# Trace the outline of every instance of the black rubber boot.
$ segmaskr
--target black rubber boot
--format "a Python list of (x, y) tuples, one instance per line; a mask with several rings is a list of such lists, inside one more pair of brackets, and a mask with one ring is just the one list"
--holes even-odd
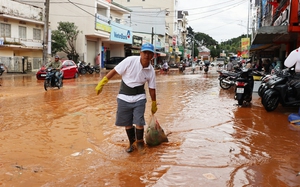
[(135, 127), (134, 127), (130, 129), (126, 129), (126, 131), (128, 138), (129, 142), (129, 146), (126, 150), (126, 152), (130, 153), (131, 152), (135, 149), (134, 148), (133, 143), (134, 143), (136, 139), (135, 134)]
[(144, 129), (136, 129), (136, 133), (137, 141), (136, 140), (137, 144), (137, 148), (139, 152), (142, 151), (144, 151), (144, 139), (143, 141), (144, 134)]

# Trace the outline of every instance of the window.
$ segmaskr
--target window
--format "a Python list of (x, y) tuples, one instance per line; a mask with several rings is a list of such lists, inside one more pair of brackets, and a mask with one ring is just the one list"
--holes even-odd
[(10, 24), (0, 23), (0, 37), (11, 37), (11, 25)]
[(130, 0), (127, 0), (127, 2), (130, 2)]
[(116, 23), (120, 23), (121, 19), (117, 18), (115, 19)]
[(36, 40), (41, 40), (41, 31), (42, 30), (38, 29), (33, 28), (33, 39)]
[(26, 32), (26, 27), (20, 26), (19, 27), (19, 38), (26, 39), (27, 38), (26, 35), (27, 37)]

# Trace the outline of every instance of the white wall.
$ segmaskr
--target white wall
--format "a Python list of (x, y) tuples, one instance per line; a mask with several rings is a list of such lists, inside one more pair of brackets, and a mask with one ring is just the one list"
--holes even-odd
[(35, 7), (17, 2), (10, 0), (0, 0), (0, 12), (5, 14), (12, 15), (20, 17), (27, 18), (39, 21), (42, 21), (43, 9), (41, 8)]

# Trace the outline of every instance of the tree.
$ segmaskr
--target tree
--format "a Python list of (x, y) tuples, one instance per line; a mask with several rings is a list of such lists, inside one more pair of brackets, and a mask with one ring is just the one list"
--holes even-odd
[(198, 32), (195, 35), (195, 40), (200, 42), (201, 44), (202, 45), (208, 47), (213, 46), (215, 46), (219, 43), (218, 42), (208, 35), (204, 33)]
[(212, 58), (218, 57), (220, 53), (220, 50), (216, 49), (216, 47), (215, 46), (211, 46), (210, 48), (209, 46), (210, 52), (210, 54)]
[(192, 51), (193, 49), (192, 54), (192, 56), (195, 57), (197, 57), (199, 53), (198, 47), (201, 46), (200, 42), (201, 44), (200, 40), (197, 40), (197, 34), (199, 33), (195, 33), (191, 27), (190, 26), (186, 29), (188, 30), (187, 37), (187, 41), (188, 47), (189, 45)]
[(80, 31), (76, 29), (78, 28), (74, 23), (66, 22), (59, 22), (58, 25), (59, 23), (57, 30), (52, 31), (51, 40), (52, 38), (52, 44), (51, 46), (52, 54), (56, 54), (58, 52), (63, 52), (67, 54), (68, 59), (72, 60), (76, 62), (77, 62), (79, 56), (76, 50), (76, 43), (77, 37)]

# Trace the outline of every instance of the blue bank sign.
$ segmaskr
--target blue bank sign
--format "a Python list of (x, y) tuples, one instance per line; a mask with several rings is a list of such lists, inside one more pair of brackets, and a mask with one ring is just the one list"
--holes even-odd
[(132, 28), (124, 25), (119, 24), (115, 22), (112, 22), (111, 25), (111, 31), (110, 40), (113, 41), (120, 42), (128, 44), (132, 44)]

